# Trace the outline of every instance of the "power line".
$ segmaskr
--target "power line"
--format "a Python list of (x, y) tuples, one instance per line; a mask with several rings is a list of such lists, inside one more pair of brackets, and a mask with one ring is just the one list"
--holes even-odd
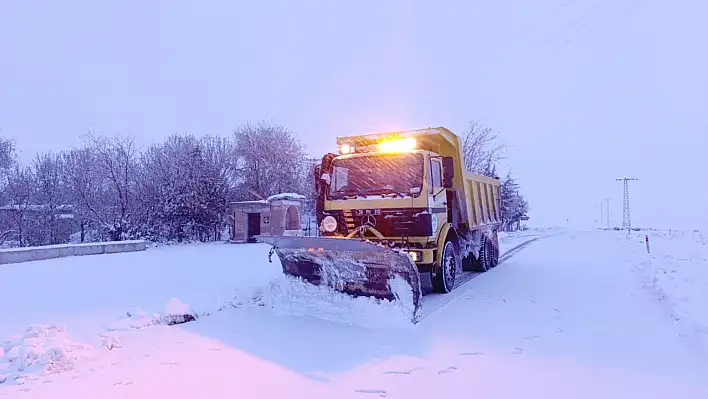
[(578, 1), (566, 1), (549, 12), (543, 15), (544, 18), (539, 19), (525, 28), (513, 34), (505, 41), (492, 48), (491, 50), (484, 55), (473, 62), (470, 66), (474, 66), (484, 61), (502, 49), (513, 43), (518, 39), (525, 37), (531, 30), (539, 26), (544, 19), (553, 16), (563, 9)]
[[(595, 7), (591, 9), (580, 17), (574, 20), (557, 31), (550, 34), (543, 39), (530, 44), (529, 48), (534, 49), (539, 48), (542, 44), (558, 37), (562, 34), (578, 28), (581, 24), (583, 22), (590, 20), (608, 6), (612, 4), (617, 4), (614, 1), (598, 2)], [(553, 46), (547, 51), (537, 54), (535, 58), (541, 58), (548, 55), (573, 42), (574, 38), (569, 35), (566, 39)], [(645, 4), (648, 0), (633, 0), (629, 7), (629, 15), (633, 15), (641, 6)], [(525, 68), (532, 60), (527, 57), (524, 62), (517, 65), (520, 68)]]

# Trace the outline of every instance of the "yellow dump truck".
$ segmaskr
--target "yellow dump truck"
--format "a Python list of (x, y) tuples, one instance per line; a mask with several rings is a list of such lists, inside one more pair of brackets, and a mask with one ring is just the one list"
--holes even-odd
[(411, 289), (416, 319), (423, 293), (422, 282), (428, 282), (434, 292), (449, 293), (466, 272), (484, 272), (497, 265), (499, 256), (497, 232), (501, 219), (500, 180), (468, 172), (465, 167), (460, 138), (444, 127), (408, 131), (382, 133), (336, 138), (340, 154), (326, 154), (314, 172), (318, 195), (316, 210), (320, 232), (320, 237), (264, 237), (260, 240), (274, 245), (270, 254), (277, 253), (285, 274), (299, 277), (315, 285), (327, 285), (339, 291), (394, 300), (405, 294), (393, 283), (398, 278), (405, 280)]

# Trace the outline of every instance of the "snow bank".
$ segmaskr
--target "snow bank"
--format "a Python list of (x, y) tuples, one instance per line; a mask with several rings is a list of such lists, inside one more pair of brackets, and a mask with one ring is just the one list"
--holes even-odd
[(369, 297), (354, 297), (336, 291), (326, 286), (315, 286), (300, 279), (282, 275), (263, 290), (261, 297), (262, 304), (273, 309), (277, 314), (282, 315), (303, 317), (309, 316), (348, 325), (371, 328), (410, 327), (413, 307), (412, 300), (412, 290), (406, 281), (399, 279), (395, 279), (390, 282), (392, 288), (400, 300), (395, 301), (379, 300)]
[(634, 257), (635, 269), (640, 273), (644, 287), (656, 295), (657, 300), (664, 304), (673, 319), (681, 328), (682, 335), (693, 338), (703, 349), (708, 350), (708, 244), (699, 231), (677, 231), (653, 231), (649, 233), (650, 253), (646, 252), (645, 233), (635, 233), (621, 238), (631, 250)]
[(22, 384), (27, 380), (37, 380), (41, 375), (54, 374), (74, 370), (77, 361), (91, 357), (93, 350), (91, 346), (72, 341), (62, 325), (32, 325), (26, 328), (22, 335), (12, 337), (4, 342), (0, 356), (0, 383), (11, 383)]
[(0, 264), (7, 264), (34, 261), (73, 256), (80, 256), (142, 251), (146, 249), (147, 245), (147, 241), (137, 240), (135, 241), (120, 241), (78, 244), (65, 244), (42, 246), (14, 248), (6, 248), (0, 249)]

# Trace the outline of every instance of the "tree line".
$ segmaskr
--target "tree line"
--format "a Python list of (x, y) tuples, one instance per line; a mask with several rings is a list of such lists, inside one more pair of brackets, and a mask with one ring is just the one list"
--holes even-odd
[(0, 137), (0, 241), (15, 246), (26, 246), (111, 240), (144, 239), (155, 241), (208, 241), (222, 239), (229, 225), (228, 206), (230, 201), (265, 198), (274, 193), (305, 191), (307, 184), (304, 147), (289, 130), (279, 125), (262, 122), (257, 124), (247, 123), (237, 128), (229, 138), (208, 135), (174, 134), (162, 142), (139, 149), (134, 137), (122, 135), (107, 136), (89, 132), (82, 137), (83, 146), (64, 151), (40, 153), (29, 163), (18, 162), (12, 140)]
[[(230, 225), (229, 202), (264, 198), (281, 192), (298, 192), (312, 198), (315, 194), (312, 173), (318, 158), (307, 158), (304, 146), (291, 131), (280, 125), (262, 122), (241, 124), (229, 137), (207, 135), (175, 134), (160, 142), (141, 149), (133, 137), (124, 135), (105, 136), (92, 131), (82, 136), (82, 146), (63, 151), (39, 153), (30, 163), (17, 160), (13, 140), (0, 135), (0, 246), (28, 246), (113, 240), (142, 239), (164, 242), (211, 241), (225, 239)], [(493, 176), (505, 147), (497, 143), (497, 135), (477, 122), (473, 122), (463, 137), (465, 160), (471, 171)], [(519, 192), (519, 186), (509, 173), (502, 181), (502, 206), (505, 230), (518, 228), (528, 212), (528, 205)]]

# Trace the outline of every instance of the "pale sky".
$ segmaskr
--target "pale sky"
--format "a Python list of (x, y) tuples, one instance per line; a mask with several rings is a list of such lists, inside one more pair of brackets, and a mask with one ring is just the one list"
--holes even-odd
[(0, 0), (0, 127), (3, 135), (15, 138), (23, 159), (30, 159), (36, 151), (59, 150), (80, 144), (79, 136), (87, 130), (132, 134), (145, 146), (177, 132), (227, 135), (240, 123), (265, 119), (289, 127), (316, 157), (335, 149), (335, 136), (444, 125), (461, 135), (469, 120), (481, 118), (512, 146), (504, 167), (512, 167), (531, 206), (532, 225), (574, 224), (592, 227), (604, 197), (612, 196), (611, 219), (620, 224), (622, 185), (613, 179), (626, 176), (641, 178), (631, 185), (633, 225), (643, 227), (682, 228), (708, 227), (708, 2), (704, 0), (663, 0), (327, 1), (71, 1)]

